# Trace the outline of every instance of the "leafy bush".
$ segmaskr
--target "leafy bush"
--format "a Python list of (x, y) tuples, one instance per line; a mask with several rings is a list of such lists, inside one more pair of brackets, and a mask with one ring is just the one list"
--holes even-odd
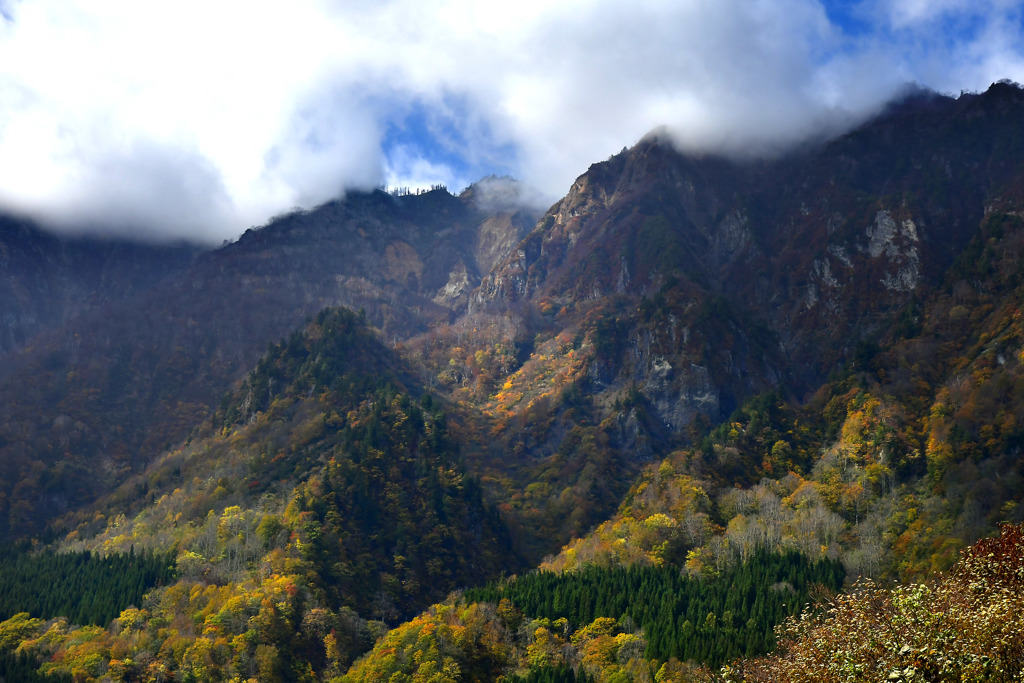
[(872, 681), (1019, 681), (1024, 673), (1024, 526), (1004, 525), (1000, 537), (982, 540), (964, 552), (960, 561), (951, 572), (938, 580), (886, 589), (870, 582), (861, 582), (853, 592), (837, 596), (822, 609), (807, 611), (778, 628), (780, 648), (776, 656), (738, 664), (724, 670), (724, 680), (753, 683), (779, 681), (818, 683)]

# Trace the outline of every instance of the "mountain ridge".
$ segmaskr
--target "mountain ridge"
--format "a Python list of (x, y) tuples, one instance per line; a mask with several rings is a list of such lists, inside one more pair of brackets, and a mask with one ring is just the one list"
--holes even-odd
[[(210, 411), (225, 390), (255, 363), (262, 351), (326, 306), (342, 304), (365, 312), (387, 337), (424, 329), (429, 322), (448, 321), (459, 296), (438, 304), (432, 299), (449, 284), (450, 273), (432, 265), (439, 261), (473, 278), (477, 229), (491, 241), (518, 230), (516, 212), (489, 214), (475, 208), (469, 195), (464, 202), (440, 190), (418, 196), (394, 197), (381, 192), (349, 196), (347, 200), (283, 218), (220, 249), (202, 254), (187, 272), (160, 288), (144, 291), (33, 339), (33, 345), (8, 358), (10, 368), (0, 393), (9, 410), (0, 430), (0, 462), (13, 474), (0, 498), (1, 519), (10, 530), (25, 524), (39, 531), (44, 520), (32, 511), (46, 508), (58, 511), (80, 504), (184, 437)], [(366, 222), (370, 208), (387, 216)], [(23, 493), (13, 491), (20, 481)], [(486, 248), (477, 255), (486, 260)]]
[[(117, 553), (139, 544), (176, 552), (177, 579), (90, 637), (108, 649), (88, 656), (75, 645), (86, 636), (65, 621), (9, 623), (29, 649), (84, 677), (179, 673), (197, 678), (335, 679), (390, 626), (461, 585), (494, 577), (506, 563), (544, 566), (599, 585), (617, 567), (663, 567), (695, 578), (720, 576), (766, 552), (793, 553), (791, 564), (841, 561), (848, 573), (915, 582), (951, 566), (964, 546), (1023, 516), (1024, 329), (1018, 304), (1024, 294), (1024, 89), (1002, 82), (983, 93), (951, 98), (918, 93), (847, 134), (776, 159), (743, 162), (685, 155), (654, 137), (593, 166), (537, 222), (514, 203), (486, 205), (483, 185), (455, 197), (442, 190), (419, 194), (356, 193), (308, 212), (293, 213), (199, 258), (182, 277), (35, 337), (1, 385), (0, 462), (12, 476), (0, 490), (5, 535), (46, 535), (69, 549)], [(462, 664), (478, 679), (582, 675), (604, 680), (705, 680), (712, 644), (691, 663), (651, 659), (687, 634), (742, 627), (741, 612), (657, 615), (659, 644), (628, 618), (604, 615), (585, 625), (524, 615), (513, 602), (468, 604), (456, 595), (392, 630), (350, 674), (462, 678)], [(745, 602), (786, 587), (749, 585)], [(747, 633), (771, 633), (767, 615), (746, 625)]]

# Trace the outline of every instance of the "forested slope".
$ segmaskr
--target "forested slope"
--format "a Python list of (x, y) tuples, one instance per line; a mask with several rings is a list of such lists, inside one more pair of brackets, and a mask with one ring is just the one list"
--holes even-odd
[(46, 629), (37, 646), (55, 667), (78, 676), (176, 676), (206, 680), (236, 676), (297, 680), (338, 671), (372, 644), (375, 635), (460, 586), (480, 582), (517, 563), (507, 528), (460, 463), (457, 445), (448, 437), (443, 406), (412, 385), (401, 361), (378, 342), (359, 315), (343, 310), (326, 310), (305, 328), (273, 347), (192, 441), (167, 456), (91, 512), (65, 518), (65, 548), (128, 553), (174, 551), (176, 580), (133, 599), (107, 629), (109, 617), (93, 627), (74, 610), (56, 611), (62, 619), (40, 622), (55, 615), (25, 597), (11, 609), (30, 613), (32, 627)]
[[(73, 345), (67, 332), (44, 338), (5, 395), (21, 392), (0, 424), (0, 458), (18, 465), (0, 496), (11, 534), (33, 535), (36, 506), (62, 511), (11, 566), (114, 566), (128, 558), (173, 557), (173, 575), (99, 582), (108, 594), (87, 605), (13, 595), (1, 641), (48, 671), (87, 680), (607, 681), (814, 680), (816, 638), (850, 650), (849, 680), (926, 676), (1016, 676), (1020, 658), (996, 641), (1017, 638), (1012, 592), (1022, 567), (1012, 526), (961, 556), (962, 550), (1023, 520), (1024, 274), (1024, 90), (1005, 82), (956, 100), (920, 92), (846, 136), (766, 162), (683, 156), (656, 135), (590, 169), (520, 243), (521, 225), (440, 191), (410, 197), (364, 194), (285, 218), (201, 259), (164, 308), (124, 309)], [(860, 624), (906, 624), (907, 649), (871, 653), (840, 637)], [(999, 653), (998, 672), (969, 663), (987, 647)], [(833, 607), (793, 619), (808, 601)], [(339, 299), (367, 310), (320, 309)], [(949, 628), (961, 629), (970, 642), (944, 639)], [(955, 659), (930, 658), (947, 645)], [(962, 629), (961, 616), (987, 626)]]
[[(49, 325), (5, 359), (0, 371), (0, 465), (7, 475), (0, 482), (0, 540), (40, 534), (55, 516), (91, 503), (180, 443), (216, 406), (221, 397), (254, 366), (270, 343), (276, 343), (325, 307), (343, 305), (365, 313), (390, 342), (451, 320), (494, 259), (513, 247), (534, 214), (511, 200), (496, 200), (487, 189), (510, 184), (494, 180), (479, 183), (457, 197), (442, 189), (418, 195), (354, 192), (309, 211), (294, 211), (190, 261), (194, 251), (171, 250), (158, 265), (145, 265), (163, 253), (151, 248), (110, 245), (107, 261), (127, 260), (129, 272), (104, 273), (103, 245), (70, 246), (42, 235), (43, 247), (26, 240), (0, 245), (0, 263), (15, 286), (6, 308), (54, 306), (56, 298), (80, 296), (65, 324)], [(78, 278), (96, 281), (108, 305), (93, 307), (88, 286), (75, 284)], [(167, 279), (158, 278), (175, 264), (173, 256), (184, 263)], [(57, 292), (62, 281), (71, 291)], [(19, 269), (31, 271), (19, 280)]]

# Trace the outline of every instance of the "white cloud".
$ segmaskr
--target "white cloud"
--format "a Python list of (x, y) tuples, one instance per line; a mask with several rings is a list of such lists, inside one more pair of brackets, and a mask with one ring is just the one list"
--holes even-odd
[(1019, 0), (894, 0), (879, 3), (879, 8), (887, 13), (889, 20), (894, 27), (899, 29), (919, 27), (923, 25), (933, 25), (937, 21), (954, 17), (1000, 17), (1019, 8)]
[(524, 210), (539, 217), (542, 213), (552, 206), (556, 199), (512, 178), (492, 175), (481, 179), (471, 185), (472, 198), (478, 208), (485, 211), (512, 212)]
[[(1023, 79), (1019, 3), (987, 0), (982, 13), (962, 0), (863, 2), (860, 9), (873, 29), (866, 35), (848, 37), (817, 0), (682, 0), (483, 3), (468, 0), (294, 1), (290, 3), (185, 0), (162, 6), (128, 0), (0, 0), (0, 203), (63, 226), (96, 227), (137, 235), (181, 235), (219, 241), (294, 205), (315, 205), (350, 187), (446, 183), (456, 191), (477, 168), (509, 169), (551, 195), (562, 194), (577, 174), (658, 126), (667, 125), (684, 148), (760, 152), (848, 122), (875, 109), (907, 79), (944, 89), (981, 88), (1000, 77)], [(414, 106), (432, 113), (426, 126), (436, 138), (430, 144), (383, 147), (388, 134)], [(934, 39), (935, 26), (968, 16), (982, 27), (964, 38)]]
[(995, 81), (1001, 79), (1024, 80), (1024, 5), (1018, 0), (863, 0), (861, 7), (864, 15), (876, 30), (868, 40), (872, 42), (871, 51), (883, 55), (892, 66), (922, 84), (940, 91), (955, 94), (963, 90), (982, 91)]
[(385, 184), (390, 188), (407, 188), (411, 190), (429, 189), (438, 184), (445, 185), (453, 192), (469, 183), (466, 179), (461, 177), (449, 165), (434, 162), (421, 156), (417, 150), (404, 145), (394, 147), (387, 156), (385, 174)]

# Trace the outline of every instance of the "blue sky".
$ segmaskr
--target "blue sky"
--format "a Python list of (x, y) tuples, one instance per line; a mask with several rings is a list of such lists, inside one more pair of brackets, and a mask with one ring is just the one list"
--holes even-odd
[(514, 4), (456, 0), (293, 0), (286, 4), (254, 0), (181, 0), (173, 4), (118, 0), (0, 0), (0, 208), (30, 215), (59, 230), (104, 232), (150, 239), (181, 237), (217, 243), (290, 208), (313, 206), (352, 189), (443, 184), (456, 191), (487, 173), (515, 175), (553, 199), (562, 195), (585, 168), (632, 144), (655, 127), (664, 127), (681, 150), (749, 156), (776, 153), (808, 137), (834, 135), (869, 117), (910, 82), (951, 94), (982, 89), (1002, 77), (1024, 82), (1022, 3), (1002, 0), (650, 0), (637, 4), (614, 0), (521, 1)]

